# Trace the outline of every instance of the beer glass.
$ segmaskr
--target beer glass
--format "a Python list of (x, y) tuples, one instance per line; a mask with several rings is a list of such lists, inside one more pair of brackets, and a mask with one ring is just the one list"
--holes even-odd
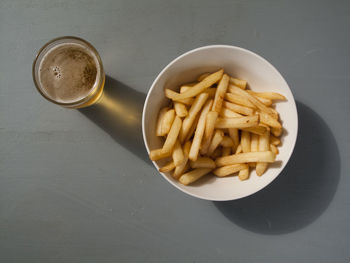
[(80, 38), (71, 36), (66, 36), (53, 39), (43, 46), (39, 51), (33, 63), (32, 72), (35, 85), (40, 94), (46, 99), (51, 102), (67, 108), (81, 108), (89, 106), (97, 102), (102, 97), (105, 80), (105, 75), (101, 59), (96, 49), (88, 42)]

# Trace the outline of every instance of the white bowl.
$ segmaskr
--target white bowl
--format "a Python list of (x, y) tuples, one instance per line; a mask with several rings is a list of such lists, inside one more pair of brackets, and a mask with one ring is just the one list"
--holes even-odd
[[(296, 142), (298, 127), (298, 121), (296, 105), (291, 91), (286, 82), (279, 72), (270, 63), (260, 56), (252, 52), (245, 49), (233, 46), (219, 45), (199, 47), (180, 56), (167, 65), (160, 73), (153, 83), (148, 93), (144, 106), (142, 120), (143, 136), (146, 147), (148, 151), (162, 147), (162, 140), (155, 135), (155, 130), (158, 112), (163, 107), (167, 105), (169, 101), (164, 95), (164, 89), (167, 88), (179, 91), (179, 85), (193, 81), (202, 73), (215, 71), (222, 68), (231, 76), (247, 80), (250, 88), (255, 91), (274, 91), (283, 94), (288, 101), (276, 103), (276, 109), (279, 113), (285, 130), (281, 139), (282, 145), (277, 156), (277, 163), (270, 166), (263, 176), (259, 177), (256, 175), (255, 170), (250, 173), (250, 178), (245, 181), (240, 181), (237, 176), (230, 176), (223, 178), (218, 178), (212, 175), (206, 176), (190, 186), (186, 186), (173, 179), (170, 173), (161, 173), (164, 178), (174, 186), (185, 193), (195, 197), (207, 200), (220, 201), (232, 200), (242, 198), (257, 192), (269, 184), (279, 175), (286, 165), (293, 151)], [(165, 163), (161, 161), (153, 162), (157, 169)]]

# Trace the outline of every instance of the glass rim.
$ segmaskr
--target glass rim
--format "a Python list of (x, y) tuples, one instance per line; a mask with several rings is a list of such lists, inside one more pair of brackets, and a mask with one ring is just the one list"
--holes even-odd
[[(79, 37), (73, 36), (61, 36), (63, 37), (59, 37), (52, 39), (43, 45), (38, 51), (33, 62), (32, 67), (32, 75), (35, 86), (38, 91), (44, 98), (53, 103), (58, 105), (70, 107), (71, 106), (73, 107), (81, 104), (93, 97), (94, 95), (93, 93), (97, 90), (104, 81), (105, 76), (102, 61), (100, 57), (98, 52), (92, 44), (85, 40)], [(35, 68), (37, 64), (39, 56), (44, 50), (46, 48), (51, 44), (57, 41), (61, 40), (65, 40), (66, 38), (67, 40), (71, 39), (83, 42), (94, 54), (96, 57), (100, 67), (100, 71), (99, 74), (100, 76), (98, 85), (97, 85), (92, 89), (89, 92), (85, 97), (79, 100), (72, 102), (64, 103), (66, 102), (59, 102), (54, 100), (50, 98), (44, 93), (40, 87), (40, 86), (37, 81), (37, 78), (35, 74), (36, 72)]]

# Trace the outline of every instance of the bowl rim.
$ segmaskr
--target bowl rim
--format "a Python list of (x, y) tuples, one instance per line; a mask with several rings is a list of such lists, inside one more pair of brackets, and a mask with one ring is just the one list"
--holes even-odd
[[(231, 201), (241, 199), (252, 195), (260, 191), (272, 183), (282, 172), (289, 161), (291, 157), (295, 147), (298, 136), (298, 123), (299, 125), (298, 113), (293, 93), (284, 77), (282, 75), (270, 62), (263, 57), (247, 49), (241, 47), (230, 45), (214, 44), (216, 45), (208, 45), (199, 47), (188, 51), (177, 57), (170, 62), (162, 69), (153, 82), (147, 93), (143, 108), (142, 117), (142, 129), (143, 139), (148, 155), (150, 151), (146, 138), (145, 123), (145, 115), (146, 109), (148, 105), (150, 96), (155, 86), (158, 81), (162, 76), (171, 66), (184, 57), (196, 52), (201, 51), (206, 49), (221, 48), (226, 48), (239, 50), (250, 54), (261, 60), (281, 77), (282, 80), (288, 88), (291, 93), (292, 97), (292, 101), (289, 101), (295, 110), (296, 114), (296, 131), (295, 138), (287, 154), (287, 156), (280, 169), (276, 176), (269, 182), (265, 185), (255, 191), (249, 193), (236, 198), (209, 198), (196, 194), (190, 192), (183, 189), (169, 179), (166, 174), (162, 173), (157, 170), (157, 172), (161, 174), (163, 178), (167, 180), (168, 182), (179, 190), (186, 194), (203, 200), (214, 201)], [(155, 161), (151, 161), (156, 168), (160, 168)]]

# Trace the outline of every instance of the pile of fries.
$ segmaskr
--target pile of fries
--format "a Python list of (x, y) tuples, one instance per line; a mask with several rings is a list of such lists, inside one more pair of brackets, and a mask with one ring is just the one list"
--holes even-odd
[(282, 126), (279, 120), (279, 113), (271, 106), (274, 100), (287, 100), (283, 95), (271, 92), (258, 93), (247, 89), (247, 81), (229, 77), (222, 69), (213, 73), (206, 73), (198, 77), (198, 82), (181, 86), (179, 93), (169, 89), (165, 89), (165, 96), (171, 100), (170, 105), (160, 110), (155, 135), (166, 138), (163, 147), (159, 149), (152, 150), (149, 155), (152, 161), (169, 158), (169, 163), (159, 169), (160, 172), (172, 172), (172, 176), (184, 185), (190, 184), (207, 174), (211, 172), (220, 178), (238, 173), (239, 180), (245, 180), (249, 178), (249, 171), (254, 167), (258, 176), (263, 175), (269, 164), (274, 162), (278, 151), (277, 147), (281, 142), (279, 138), (282, 133)]

